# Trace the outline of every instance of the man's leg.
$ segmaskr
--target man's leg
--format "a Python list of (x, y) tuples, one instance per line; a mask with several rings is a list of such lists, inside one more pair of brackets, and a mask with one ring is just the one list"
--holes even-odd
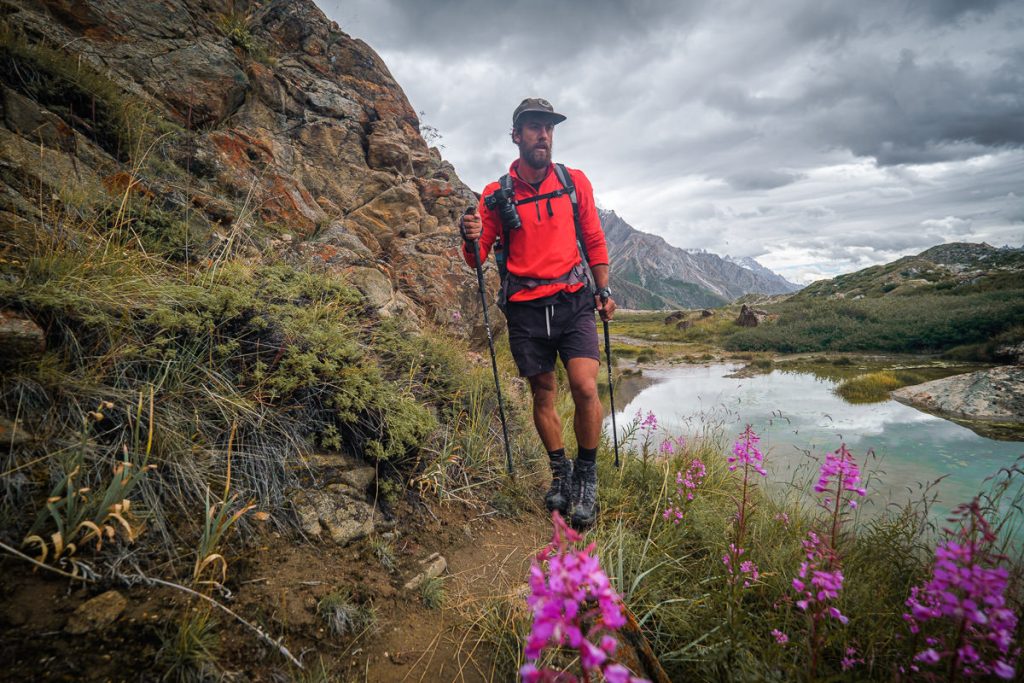
[(545, 495), (545, 505), (549, 511), (557, 510), (564, 515), (569, 515), (571, 505), (573, 464), (565, 455), (562, 433), (562, 424), (556, 410), (557, 384), (555, 372), (551, 371), (528, 377), (533, 398), (533, 410), (534, 424), (548, 453), (553, 482)]
[(599, 361), (589, 358), (578, 357), (569, 359), (566, 365), (569, 383), (575, 407), (574, 428), (579, 448), (594, 449), (599, 445), (601, 430), (602, 410), (597, 389), (597, 378), (599, 370)]
[(573, 475), (571, 524), (578, 529), (588, 528), (594, 524), (597, 514), (597, 488), (596, 453), (600, 438), (602, 411), (597, 391), (597, 376), (600, 362), (591, 358), (579, 357), (569, 359), (566, 365), (575, 408), (574, 426), (580, 453), (575, 462)]
[(555, 407), (557, 396), (557, 383), (555, 371), (551, 371), (532, 376), (528, 378), (533, 399), (533, 417), (535, 426), (542, 441), (548, 452), (552, 452), (563, 448), (562, 424)]

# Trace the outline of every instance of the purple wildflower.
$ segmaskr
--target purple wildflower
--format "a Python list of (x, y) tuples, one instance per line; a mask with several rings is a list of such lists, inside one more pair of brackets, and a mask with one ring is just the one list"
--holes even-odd
[(841, 660), (840, 664), (843, 671), (847, 671), (864, 662), (863, 658), (857, 656), (857, 650), (852, 647), (847, 647), (845, 651), (845, 655)]
[(753, 431), (749, 424), (733, 446), (732, 455), (727, 457), (730, 471), (735, 471), (739, 465), (750, 466), (762, 476), (766, 476), (767, 472), (763, 469), (763, 455), (757, 446), (760, 440), (759, 436)]
[(753, 561), (749, 560), (740, 561), (740, 557), (745, 553), (745, 549), (734, 544), (730, 544), (727, 554), (722, 557), (722, 561), (729, 575), (729, 583), (734, 585), (742, 581), (743, 588), (749, 588), (760, 576), (759, 569)]
[(684, 516), (686, 504), (694, 499), (694, 495), (698, 486), (706, 474), (706, 467), (700, 459), (694, 459), (690, 464), (685, 473), (677, 471), (675, 501), (670, 501), (670, 505), (663, 513), (663, 519), (670, 520), (679, 525)]
[[(926, 629), (935, 634), (925, 639), (929, 647), (916, 655), (914, 661), (933, 666), (947, 658), (952, 661), (943, 668), (963, 673), (965, 677), (994, 675), (1007, 680), (1014, 678), (1016, 660), (1020, 652), (1012, 646), (1019, 617), (1008, 607), (1005, 596), (1009, 575), (1007, 570), (997, 564), (1004, 558), (988, 550), (996, 539), (976, 500), (956, 510), (963, 518), (960, 530), (936, 547), (931, 579), (922, 586), (913, 587), (906, 602), (909, 612), (902, 615), (912, 633), (919, 634)], [(955, 633), (955, 641), (946, 637), (950, 632)]]
[[(834, 492), (837, 498), (835, 506), (841, 506), (844, 492), (857, 495), (862, 497), (866, 495), (866, 489), (860, 485), (861, 481), (859, 469), (851, 454), (843, 443), (836, 452), (827, 454), (825, 461), (821, 466), (819, 473), (819, 479), (814, 489), (817, 493)], [(857, 508), (857, 502), (850, 494), (846, 499), (849, 506), (853, 508)], [(827, 497), (824, 502), (826, 509), (831, 511), (832, 499)]]
[(808, 539), (802, 542), (805, 550), (806, 561), (801, 563), (797, 578), (792, 579), (792, 586), (799, 596), (796, 605), (802, 610), (810, 614), (814, 622), (818, 622), (826, 616), (830, 616), (845, 624), (849, 621), (836, 607), (827, 604), (828, 601), (837, 599), (842, 588), (844, 577), (840, 568), (829, 569), (837, 564), (834, 551), (829, 547), (812, 531), (808, 533)]
[(789, 642), (789, 638), (787, 634), (777, 629), (772, 629), (771, 634), (774, 638), (777, 644), (781, 645), (785, 645)]
[[(572, 545), (581, 542), (580, 535), (568, 527), (557, 511), (552, 513), (553, 535), (551, 543), (539, 552), (531, 566), (529, 581), (531, 593), (526, 601), (533, 615), (533, 624), (524, 649), (527, 662), (519, 671), (524, 683), (552, 680), (576, 681), (571, 674), (537, 669), (536, 662), (545, 647), (567, 645), (579, 651), (580, 661), (585, 674), (601, 672), (607, 681), (619, 681), (623, 683), (641, 683), (624, 666), (608, 663), (617, 648), (617, 642), (611, 634), (627, 623), (618, 598), (594, 553), (596, 544), (592, 543), (579, 551)], [(594, 624), (585, 635), (581, 625), (592, 617)], [(593, 640), (600, 636), (596, 645)]]

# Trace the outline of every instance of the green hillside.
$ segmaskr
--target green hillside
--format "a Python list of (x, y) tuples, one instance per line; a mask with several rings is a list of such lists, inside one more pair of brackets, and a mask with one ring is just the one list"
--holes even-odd
[(755, 328), (737, 329), (724, 342), (730, 350), (798, 352), (826, 350), (843, 351), (946, 352), (966, 358), (991, 360), (1000, 347), (1024, 340), (1024, 249), (997, 249), (979, 244), (954, 244), (937, 246), (921, 254), (812, 284), (784, 302), (764, 306), (775, 318)]

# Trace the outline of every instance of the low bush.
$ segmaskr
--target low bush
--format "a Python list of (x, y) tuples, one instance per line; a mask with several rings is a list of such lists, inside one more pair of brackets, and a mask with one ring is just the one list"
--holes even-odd
[(834, 392), (850, 403), (872, 403), (887, 400), (891, 391), (905, 384), (895, 372), (887, 371), (879, 371), (855, 377), (844, 381), (835, 388)]

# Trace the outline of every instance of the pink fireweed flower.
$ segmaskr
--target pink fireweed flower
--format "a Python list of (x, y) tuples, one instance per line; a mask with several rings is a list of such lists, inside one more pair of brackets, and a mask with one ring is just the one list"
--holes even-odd
[(829, 568), (837, 565), (837, 559), (833, 550), (812, 531), (808, 533), (808, 539), (802, 542), (805, 550), (806, 561), (801, 563), (798, 575), (792, 581), (792, 586), (799, 596), (796, 602), (797, 607), (810, 614), (815, 622), (828, 616), (836, 619), (845, 625), (848, 620), (839, 609), (826, 603), (838, 598), (845, 578), (839, 568), (830, 570)]
[(693, 500), (697, 487), (706, 475), (706, 468), (700, 459), (694, 459), (690, 464), (685, 473), (677, 471), (676, 480), (676, 490), (674, 500), (670, 500), (669, 506), (663, 513), (663, 519), (671, 520), (678, 525), (684, 517), (686, 504)]
[[(640, 429), (648, 430), (652, 432), (656, 430), (658, 425), (656, 416), (652, 411), (648, 411), (647, 415), (640, 424)], [(638, 418), (640, 414), (639, 410), (637, 416)]]
[(857, 653), (856, 649), (852, 647), (848, 647), (845, 651), (845, 655), (840, 662), (842, 670), (847, 671), (864, 662), (863, 658), (857, 657)]
[(742, 581), (744, 588), (749, 588), (753, 583), (759, 579), (760, 575), (757, 565), (752, 561), (748, 560), (740, 561), (740, 557), (745, 553), (745, 549), (738, 547), (734, 544), (730, 544), (728, 551), (721, 559), (729, 575), (728, 580), (729, 584), (733, 585)]
[[(929, 636), (925, 641), (930, 647), (917, 654), (913, 660), (928, 665), (935, 665), (944, 659), (952, 659), (951, 664), (942, 667), (963, 673), (966, 677), (994, 675), (1007, 680), (1014, 678), (1018, 650), (1013, 647), (1018, 617), (1008, 605), (1005, 596), (1009, 575), (1008, 571), (997, 564), (1005, 558), (988, 550), (996, 539), (976, 501), (956, 509), (963, 517), (963, 526), (953, 537), (936, 546), (931, 579), (922, 586), (913, 587), (906, 602), (909, 612), (902, 615), (912, 633), (933, 632), (947, 637)], [(950, 632), (957, 633), (956, 642), (947, 639)]]
[[(536, 663), (545, 648), (568, 646), (579, 651), (580, 662), (586, 675), (600, 672), (606, 680), (627, 683), (641, 683), (626, 668), (608, 662), (618, 646), (612, 634), (626, 623), (620, 600), (594, 554), (596, 544), (592, 543), (580, 550), (573, 546), (581, 541), (580, 535), (567, 526), (557, 511), (552, 513), (553, 533), (551, 543), (538, 553), (531, 566), (529, 579), (530, 593), (527, 603), (533, 615), (532, 627), (524, 649), (527, 662), (519, 671), (524, 683), (553, 680), (576, 681), (575, 675), (537, 668)], [(594, 625), (584, 634), (583, 624), (592, 621)]]
[[(847, 449), (844, 443), (836, 452), (827, 454), (825, 461), (820, 467), (818, 483), (813, 487), (817, 493), (832, 492), (838, 491), (840, 497), (845, 497), (850, 507), (858, 507), (853, 495), (843, 496), (843, 492), (850, 494), (855, 494), (862, 497), (866, 495), (866, 489), (860, 485), (861, 481), (859, 469), (851, 454)], [(824, 502), (825, 508), (831, 510), (832, 498), (826, 498)], [(842, 504), (841, 500), (836, 502), (837, 507)]]
[(749, 424), (734, 444), (732, 454), (727, 457), (730, 471), (734, 471), (741, 465), (749, 465), (763, 477), (768, 474), (763, 467), (763, 453), (757, 448), (760, 438), (752, 429)]
[(787, 634), (777, 629), (772, 629), (771, 634), (774, 638), (777, 644), (781, 645), (785, 645), (789, 642), (789, 638)]

